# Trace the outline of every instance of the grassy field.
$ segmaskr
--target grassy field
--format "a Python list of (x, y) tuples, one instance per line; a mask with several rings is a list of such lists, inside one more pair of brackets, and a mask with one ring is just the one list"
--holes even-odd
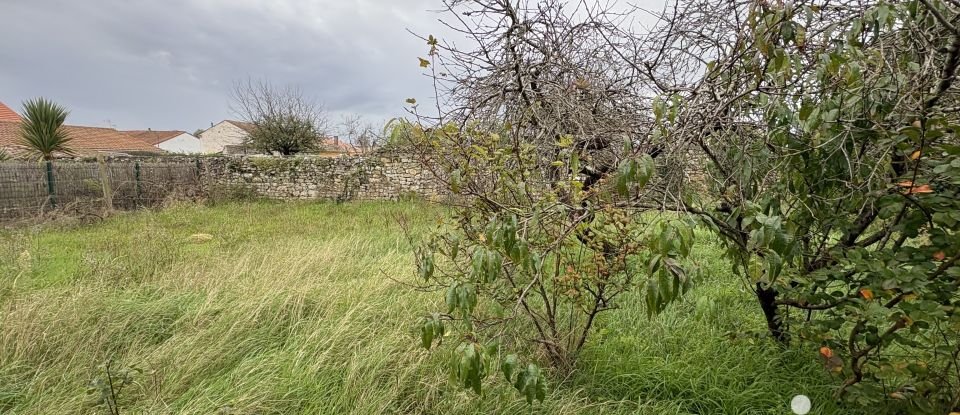
[[(439, 296), (415, 292), (388, 278), (411, 279), (414, 273), (409, 247), (394, 216), (409, 216), (415, 229), (425, 231), (443, 212), (421, 204), (302, 204), (254, 203), (212, 207), (182, 206), (161, 211), (124, 214), (98, 224), (69, 228), (49, 226), (0, 232), (0, 413), (23, 414), (109, 413), (88, 388), (97, 382), (116, 381), (127, 371), (133, 380), (118, 396), (120, 414), (359, 414), (404, 413), (445, 414), (486, 413), (790, 414), (789, 399), (799, 393), (814, 399), (814, 413), (843, 413), (828, 400), (837, 380), (827, 376), (815, 360), (816, 350), (784, 350), (765, 341), (731, 334), (764, 327), (751, 294), (731, 275), (716, 246), (700, 245), (695, 257), (709, 272), (686, 298), (650, 322), (639, 299), (625, 298), (621, 309), (604, 315), (573, 376), (554, 380), (546, 403), (529, 406), (501, 381), (492, 378), (483, 396), (457, 390), (446, 378), (444, 351), (424, 352), (412, 327), (418, 314), (433, 309)], [(213, 236), (208, 242), (190, 239), (197, 232)], [(112, 361), (109, 380), (102, 365)]]

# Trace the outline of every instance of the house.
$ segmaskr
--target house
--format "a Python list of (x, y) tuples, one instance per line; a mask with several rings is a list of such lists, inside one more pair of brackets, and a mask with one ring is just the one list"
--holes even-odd
[(121, 131), (121, 132), (145, 142), (153, 146), (168, 152), (186, 154), (197, 153), (201, 153), (201, 144), (200, 139), (184, 131), (167, 131), (149, 130), (139, 130)]
[[(76, 156), (94, 156), (99, 154), (112, 155), (161, 155), (163, 151), (142, 141), (111, 128), (103, 128), (65, 125), (64, 129), (71, 140), (68, 145)], [(20, 133), (20, 122), (0, 121), (0, 147), (15, 157), (26, 154), (26, 148), (21, 144), (22, 140)]]
[(349, 143), (341, 141), (338, 136), (323, 138), (322, 149), (319, 154), (327, 156), (350, 155), (360, 154), (362, 152), (360, 148)]
[[(64, 129), (71, 140), (68, 145), (76, 156), (94, 156), (99, 154), (116, 155), (153, 155), (162, 154), (163, 151), (144, 142), (114, 129), (110, 128), (105, 128), (64, 125)], [(15, 157), (26, 156), (28, 152), (22, 143), (20, 129), (22, 118), (7, 106), (0, 102), (0, 149)]]
[(19, 122), (21, 119), (19, 115), (14, 111), (1, 102), (0, 103), (0, 122)]
[[(244, 142), (248, 136), (255, 128), (254, 124), (248, 122), (225, 120), (200, 133), (201, 151), (205, 153), (241, 154), (247, 154), (251, 151), (245, 148)], [(317, 155), (332, 157), (347, 154), (356, 154), (360, 153), (359, 149), (348, 143), (340, 141), (338, 137), (329, 137), (322, 140), (322, 149)]]
[(202, 153), (245, 154), (244, 141), (251, 131), (255, 128), (253, 124), (245, 122), (229, 120), (224, 120), (202, 132), (199, 138)]

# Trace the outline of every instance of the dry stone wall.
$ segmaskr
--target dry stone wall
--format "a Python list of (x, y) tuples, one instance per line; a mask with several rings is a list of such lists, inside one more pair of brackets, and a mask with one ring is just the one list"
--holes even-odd
[(262, 197), (285, 200), (310, 199), (341, 200), (394, 200), (414, 195), (432, 200), (438, 198), (442, 193), (440, 184), (433, 174), (410, 156), (400, 153), (380, 152), (369, 155), (332, 157), (304, 156), (288, 157), (266, 156), (227, 156), (202, 158), (202, 175), (206, 187), (240, 187), (245, 188)]

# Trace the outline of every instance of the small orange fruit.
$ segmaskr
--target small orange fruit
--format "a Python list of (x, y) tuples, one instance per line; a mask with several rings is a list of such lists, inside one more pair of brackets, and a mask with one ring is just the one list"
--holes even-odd
[(833, 357), (833, 353), (831, 349), (826, 346), (822, 346), (819, 350), (820, 355), (825, 358), (828, 359), (832, 357)]

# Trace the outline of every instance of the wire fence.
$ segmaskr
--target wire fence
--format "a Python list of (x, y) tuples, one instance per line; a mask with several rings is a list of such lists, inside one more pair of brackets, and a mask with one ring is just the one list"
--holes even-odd
[(141, 207), (156, 207), (173, 198), (195, 198), (201, 195), (200, 162), (179, 161), (175, 162), (130, 160), (110, 161), (99, 160), (87, 162), (61, 161), (23, 162), (0, 162), (0, 221), (38, 216), (52, 211), (95, 212), (116, 209), (133, 209)]

